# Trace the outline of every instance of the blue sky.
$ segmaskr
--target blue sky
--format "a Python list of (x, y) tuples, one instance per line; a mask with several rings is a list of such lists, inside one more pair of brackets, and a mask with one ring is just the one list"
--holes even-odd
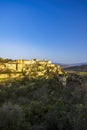
[(30, 59), (34, 58), (43, 59), (48, 59), (54, 61), (52, 62), (65, 63), (72, 63), (87, 62), (87, 0), (0, 0), (0, 57), (6, 58), (21, 59)]

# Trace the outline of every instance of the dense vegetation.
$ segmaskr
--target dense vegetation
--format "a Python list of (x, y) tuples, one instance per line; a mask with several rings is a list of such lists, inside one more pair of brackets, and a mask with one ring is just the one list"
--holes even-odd
[(68, 75), (67, 83), (66, 87), (64, 87), (55, 75), (53, 78), (47, 79), (43, 78), (39, 79), (32, 79), (30, 80), (26, 77), (20, 80), (9, 81), (0, 84), (0, 130), (86, 130), (87, 128), (87, 91), (86, 84), (80, 84), (83, 82), (85, 83), (86, 79), (85, 80), (81, 79), (78, 75)]

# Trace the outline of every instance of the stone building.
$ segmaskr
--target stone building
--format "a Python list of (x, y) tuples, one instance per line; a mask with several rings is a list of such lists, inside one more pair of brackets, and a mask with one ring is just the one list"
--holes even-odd
[[(60, 75), (64, 74), (64, 72), (60, 66), (61, 65), (56, 65), (51, 63), (51, 61), (46, 60), (40, 61), (37, 59), (30, 60), (26, 60), (20, 59), (22, 60), (18, 59), (20, 60), (11, 61), (7, 63), (0, 64), (0, 70), (10, 70), (10, 74), (12, 72), (11, 76), (14, 77), (15, 77), (19, 75), (20, 75), (20, 72), (23, 76), (23, 74), (30, 75), (33, 73), (33, 74), (37, 74), (37, 76), (44, 75), (45, 77), (45, 74), (53, 73), (54, 74), (60, 74)], [(3, 75), (2, 76), (3, 78)]]

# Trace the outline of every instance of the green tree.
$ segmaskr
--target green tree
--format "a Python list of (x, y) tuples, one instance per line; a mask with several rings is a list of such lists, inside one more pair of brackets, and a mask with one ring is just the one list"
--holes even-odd
[(23, 118), (23, 112), (20, 106), (19, 108), (19, 105), (13, 105), (10, 103), (5, 103), (7, 104), (3, 104), (0, 108), (0, 129), (3, 130), (20, 130), (20, 128)]

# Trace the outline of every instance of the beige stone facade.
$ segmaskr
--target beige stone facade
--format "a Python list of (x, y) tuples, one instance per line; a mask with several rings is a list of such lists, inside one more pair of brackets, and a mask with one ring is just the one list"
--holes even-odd
[(6, 78), (10, 76), (11, 77), (20, 77), (20, 75), (30, 75), (28, 76), (33, 75), (35, 75), (40, 76), (51, 73), (58, 74), (64, 74), (64, 72), (60, 66), (61, 65), (56, 65), (51, 63), (51, 61), (44, 60), (42, 61), (37, 60), (39, 59), (27, 60), (20, 60), (22, 59), (19, 60), (11, 61), (7, 63), (0, 63), (0, 70), (2, 70), (0, 73), (0, 78)]

